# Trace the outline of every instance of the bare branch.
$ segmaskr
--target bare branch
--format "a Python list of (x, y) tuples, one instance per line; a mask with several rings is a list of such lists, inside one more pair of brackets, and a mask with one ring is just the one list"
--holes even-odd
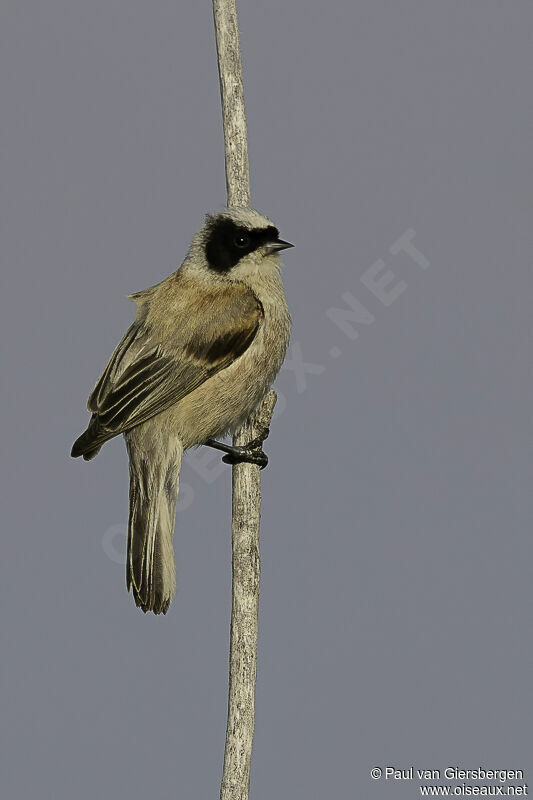
[[(254, 724), (254, 710), (257, 652), (258, 610), (260, 571), (259, 537), (261, 497), (260, 468), (247, 462), (233, 466), (232, 497), (232, 598), (228, 716), (221, 795), (221, 800), (248, 800)], [(249, 170), (246, 122), (238, 25), (235, 0), (213, 0), (213, 5), (224, 129), (227, 200), (229, 206), (250, 206)], [(234, 436), (234, 445), (244, 445), (262, 435), (269, 426), (276, 401), (276, 393), (270, 389), (258, 408)]]
[(229, 206), (250, 206), (249, 168), (246, 123), (239, 34), (235, 0), (213, 0), (213, 5), (224, 131), (227, 201)]
[[(259, 536), (261, 496), (259, 467), (251, 464), (238, 464), (233, 467), (232, 537), (232, 561), (233, 567), (228, 716), (223, 776), (221, 790), (221, 800), (248, 800), (254, 724), (254, 708), (257, 656), (258, 613), (260, 570)], [(270, 423), (276, 400), (276, 393), (270, 389), (260, 406), (242, 427), (234, 441), (245, 443), (259, 436)]]

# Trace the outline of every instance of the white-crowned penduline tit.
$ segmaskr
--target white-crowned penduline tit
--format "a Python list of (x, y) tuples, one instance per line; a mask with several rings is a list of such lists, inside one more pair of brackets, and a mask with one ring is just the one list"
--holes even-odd
[(267, 460), (261, 446), (268, 431), (259, 439), (242, 448), (222, 444), (215, 439), (234, 432), (262, 400), (281, 367), (289, 341), (290, 318), (280, 274), (279, 250), (293, 246), (279, 238), (278, 230), (268, 219), (251, 209), (231, 208), (207, 217), (204, 227), (194, 236), (188, 254), (179, 269), (157, 285), (129, 296), (137, 303), (137, 318), (120, 342), (88, 400), (88, 410), (92, 415), (87, 429), (74, 443), (71, 456), (91, 460), (107, 440), (123, 433), (129, 457), (130, 473), (129, 516), (126, 579), (138, 607), (157, 614), (166, 613), (175, 592), (176, 578), (172, 539), (182, 454), (190, 447), (207, 444), (227, 452), (227, 462), (248, 461), (265, 467)]

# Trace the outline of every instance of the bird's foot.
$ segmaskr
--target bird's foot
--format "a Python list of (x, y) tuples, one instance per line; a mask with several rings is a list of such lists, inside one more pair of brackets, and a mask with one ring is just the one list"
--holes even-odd
[(245, 462), (259, 465), (262, 470), (268, 465), (268, 458), (261, 446), (257, 447), (252, 447), (249, 445), (244, 447), (235, 446), (223, 457), (222, 461), (232, 465)]
[(268, 435), (268, 428), (258, 437), (257, 437), (244, 446), (238, 446), (228, 445), (209, 438), (204, 444), (227, 453), (222, 460), (224, 462), (232, 465), (245, 462), (258, 465), (262, 470), (268, 465), (268, 458), (262, 447), (262, 443)]

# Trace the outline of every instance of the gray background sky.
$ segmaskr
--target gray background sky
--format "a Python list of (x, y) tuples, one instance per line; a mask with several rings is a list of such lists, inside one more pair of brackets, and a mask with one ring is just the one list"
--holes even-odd
[[(367, 0), (322, 2), (242, 2), (240, 10), (254, 206), (273, 218), (296, 249), (286, 254), (286, 287), (302, 359), (324, 368), (320, 374), (298, 374), (291, 363), (276, 383), (283, 395), (268, 447), (272, 465), (264, 474), (260, 648), (252, 787), (253, 798), (416, 798), (418, 786), (371, 781), (368, 771), (377, 766), (523, 768), (532, 767), (531, 416), (531, 149), (531, 2), (527, 0)], [(126, 0), (3, 0), (1, 13), (2, 255), (3, 443), (1, 573), (1, 767), (3, 799), (217, 798), (225, 734), (230, 590), (230, 470), (218, 474), (219, 455), (203, 450), (183, 467), (184, 490), (175, 533), (179, 589), (167, 618), (141, 615), (126, 592), (121, 557), (127, 513), (127, 459), (122, 441), (113, 441), (91, 465), (70, 460), (70, 445), (86, 424), (85, 399), (135, 310), (125, 295), (161, 280), (181, 262), (193, 232), (225, 199), (219, 94), (210, 3)], [(326, 314), (349, 291), (374, 318), (353, 341)], [(379, 258), (407, 287), (386, 307), (360, 279)], [(430, 265), (424, 270), (406, 254), (389, 252), (397, 238), (410, 229)]]

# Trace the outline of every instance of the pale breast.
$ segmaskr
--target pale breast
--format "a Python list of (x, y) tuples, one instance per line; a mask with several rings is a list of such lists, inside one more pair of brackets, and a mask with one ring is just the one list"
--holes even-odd
[(255, 276), (254, 285), (250, 286), (263, 305), (264, 318), (255, 337), (247, 350), (235, 362), (212, 377), (170, 409), (164, 413), (173, 429), (177, 430), (185, 448), (201, 443), (208, 438), (215, 438), (234, 431), (258, 404), (273, 382), (283, 363), (290, 337), (290, 316), (279, 275)]

